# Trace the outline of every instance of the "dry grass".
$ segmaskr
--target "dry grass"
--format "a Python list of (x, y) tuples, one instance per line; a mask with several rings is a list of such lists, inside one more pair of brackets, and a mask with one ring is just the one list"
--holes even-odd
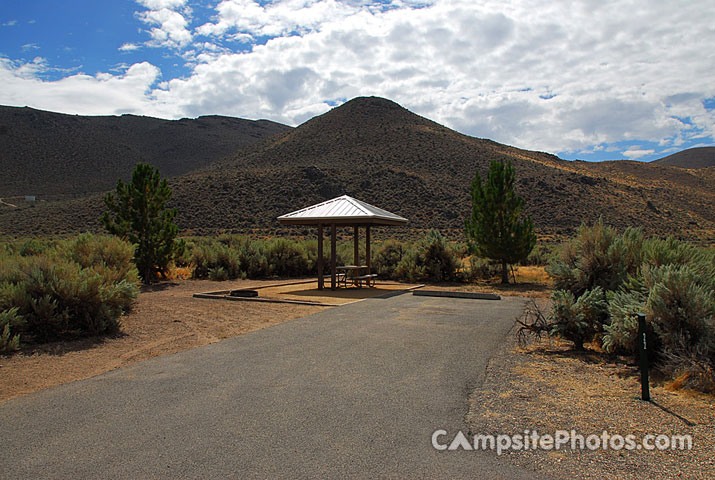
[(516, 296), (532, 298), (547, 298), (551, 295), (552, 283), (550, 276), (547, 274), (543, 266), (515, 266), (514, 270), (517, 283), (501, 284), (499, 278), (495, 278), (488, 280), (481, 280), (474, 283), (465, 284), (461, 283), (452, 283), (430, 284), (429, 289), (475, 292), (492, 293), (505, 296)]
[(473, 393), (469, 418), (472, 433), (520, 433), (527, 429), (552, 434), (556, 430), (575, 430), (583, 435), (600, 434), (605, 430), (612, 434), (635, 434), (639, 440), (646, 434), (692, 434), (694, 448), (690, 451), (629, 451), (601, 450), (593, 452), (564, 450), (554, 451), (532, 450), (507, 453), (504, 457), (509, 461), (559, 477), (602, 478), (711, 478), (715, 463), (713, 452), (715, 445), (715, 398), (694, 392), (671, 390), (660, 384), (651, 385), (653, 403), (641, 402), (638, 370), (625, 359), (609, 360), (599, 351), (574, 352), (568, 342), (545, 339), (520, 349), (513, 337), (511, 343), (491, 361), (482, 387)]
[(372, 288), (339, 288), (334, 291), (330, 290), (328, 281), (326, 287), (323, 291), (317, 289), (317, 280), (316, 282), (278, 286), (274, 287), (262, 287), (258, 289), (260, 298), (269, 298), (285, 300), (293, 300), (317, 302), (336, 305), (349, 303), (363, 299), (370, 298), (403, 290), (411, 289), (419, 286), (415, 284), (406, 284), (394, 282), (382, 282), (378, 281), (376, 286)]

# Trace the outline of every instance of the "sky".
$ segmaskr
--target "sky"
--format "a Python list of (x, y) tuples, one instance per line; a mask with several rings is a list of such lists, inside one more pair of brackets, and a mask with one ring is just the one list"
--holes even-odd
[(379, 95), (462, 133), (528, 149), (554, 153), (565, 159), (601, 160), (628, 159), (647, 161), (690, 147), (715, 145), (715, 3), (711, 0), (593, 0), (583, 1), (499, 0), (115, 0), (10, 0), (0, 3), (0, 104), (86, 115), (117, 115), (127, 113), (173, 119), (215, 114), (254, 119), (264, 118), (295, 126), (356, 96)]

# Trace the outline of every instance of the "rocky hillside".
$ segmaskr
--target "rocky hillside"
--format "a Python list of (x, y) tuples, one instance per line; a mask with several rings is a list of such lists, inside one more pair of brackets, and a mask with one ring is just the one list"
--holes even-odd
[(114, 116), (82, 116), (61, 114), (26, 108), (0, 106), (0, 164), (3, 174), (0, 178), (0, 197), (10, 202), (14, 196), (34, 195), (42, 199), (83, 196), (113, 188), (119, 178), (127, 179), (137, 162), (149, 163), (158, 167), (164, 176), (175, 177), (208, 165), (221, 158), (271, 135), (288, 131), (290, 127), (265, 120), (255, 121), (219, 116), (210, 116), (174, 121), (130, 115)]
[(655, 160), (652, 162), (660, 165), (674, 166), (683, 168), (696, 169), (702, 168), (715, 167), (715, 147), (699, 147), (684, 150), (660, 159)]
[[(409, 226), (390, 230), (394, 234), (409, 235), (410, 230), (436, 228), (459, 236), (470, 209), (469, 186), (477, 169), (485, 177), (491, 159), (510, 159), (516, 168), (519, 193), (524, 197), (542, 238), (559, 237), (572, 233), (582, 221), (592, 222), (602, 215), (605, 221), (618, 227), (641, 226), (650, 233), (674, 234), (710, 243), (715, 240), (714, 169), (688, 170), (635, 162), (568, 162), (546, 153), (521, 150), (488, 140), (465, 136), (417, 115), (386, 99), (360, 97), (285, 133), (242, 150), (199, 171), (172, 179), (175, 206), (179, 209), (179, 223), (183, 233), (246, 232), (303, 232), (278, 226), (275, 216), (345, 193), (409, 218)], [(15, 233), (71, 231), (98, 227), (97, 219), (103, 209), (97, 197), (34, 207), (0, 210), (0, 230)]]

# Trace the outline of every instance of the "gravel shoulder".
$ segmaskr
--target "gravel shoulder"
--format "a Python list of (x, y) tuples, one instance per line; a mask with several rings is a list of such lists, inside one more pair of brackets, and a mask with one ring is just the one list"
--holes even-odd
[(545, 339), (521, 348), (518, 344), (513, 331), (509, 341), (491, 360), (487, 368), (484, 384), (471, 395), (468, 421), (473, 434), (517, 434), (528, 430), (551, 435), (557, 430), (573, 430), (585, 436), (607, 431), (611, 434), (623, 435), (634, 434), (639, 442), (647, 434), (692, 435), (693, 450), (630, 450), (530, 450), (510, 451), (502, 455), (505, 460), (521, 467), (533, 469), (555, 477), (572, 478), (689, 478), (700, 479), (711, 478), (715, 467), (715, 397), (686, 391), (673, 391), (656, 382), (651, 384), (652, 403), (641, 402), (638, 369), (625, 358), (611, 363), (597, 353), (575, 353), (567, 342)]

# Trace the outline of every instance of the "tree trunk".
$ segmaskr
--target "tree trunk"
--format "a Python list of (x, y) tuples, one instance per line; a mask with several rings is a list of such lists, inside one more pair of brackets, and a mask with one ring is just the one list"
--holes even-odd
[(506, 260), (502, 260), (502, 276), (501, 283), (504, 284), (508, 284), (509, 282), (507, 264)]

